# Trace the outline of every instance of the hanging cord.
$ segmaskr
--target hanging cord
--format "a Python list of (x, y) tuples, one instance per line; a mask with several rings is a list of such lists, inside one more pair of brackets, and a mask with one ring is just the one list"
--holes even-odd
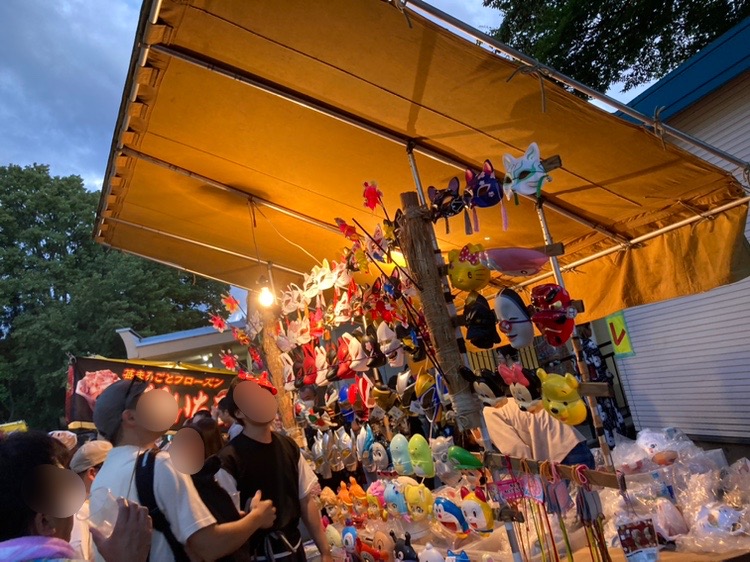
[(533, 65), (527, 65), (523, 64), (518, 67), (514, 71), (506, 81), (508, 83), (519, 73), (531, 76), (532, 77), (538, 78), (540, 86), (542, 113), (546, 113), (546, 95), (544, 85), (544, 78), (545, 72), (540, 63), (537, 62)]
[(393, 6), (404, 15), (405, 18), (410, 29), (414, 27), (413, 26), (411, 20), (408, 13), (405, 9), (408, 2), (408, 0), (382, 0)]
[(653, 118), (654, 122), (653, 127), (653, 132), (660, 140), (662, 144), (663, 149), (666, 150), (665, 133), (665, 129), (661, 117), (661, 112), (665, 109), (664, 105), (655, 109)]
[[(248, 203), (251, 207), (254, 221), (254, 212), (257, 211), (266, 220), (276, 233), (278, 236), (291, 245), (297, 248), (310, 257), (319, 265), (321, 265), (321, 261), (315, 256), (300, 245), (292, 241), (282, 234), (273, 223), (254, 202), (253, 200), (249, 200)], [(253, 235), (255, 240), (255, 233), (253, 229)], [(257, 251), (257, 244), (256, 246), (256, 253)]]
[[(524, 494), (525, 500), (530, 510), (539, 545), (542, 562), (548, 562), (547, 552), (546, 535), (536, 501), (530, 495)], [(524, 474), (525, 482), (525, 491), (530, 491), (529, 480), (531, 477), (531, 473), (527, 458), (521, 459), (521, 470)]]

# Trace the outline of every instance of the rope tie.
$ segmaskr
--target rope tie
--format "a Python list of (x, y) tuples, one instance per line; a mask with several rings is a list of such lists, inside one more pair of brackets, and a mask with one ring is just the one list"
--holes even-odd
[(665, 130), (664, 125), (661, 119), (661, 112), (666, 108), (663, 106), (655, 109), (653, 120), (654, 120), (653, 128), (653, 132), (660, 140), (662, 144), (663, 149), (666, 150), (666, 144), (664, 138), (665, 134)]
[(539, 62), (535, 62), (535, 65), (522, 65), (517, 68), (514, 71), (506, 81), (508, 83), (519, 73), (523, 74), (539, 79), (541, 98), (542, 113), (546, 113), (546, 94), (544, 86), (544, 81), (543, 79), (546, 73), (545, 70)]

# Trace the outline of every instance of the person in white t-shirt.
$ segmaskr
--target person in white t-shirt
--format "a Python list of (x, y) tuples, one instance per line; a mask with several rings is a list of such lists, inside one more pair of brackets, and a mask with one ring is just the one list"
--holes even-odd
[[(155, 461), (153, 490), (157, 505), (166, 518), (175, 537), (192, 557), (204, 560), (214, 560), (235, 552), (259, 529), (271, 526), (277, 515), (271, 501), (261, 499), (259, 494), (253, 499), (251, 512), (236, 521), (218, 524), (201, 500), (190, 477), (176, 470), (168, 454), (159, 453)], [(109, 386), (97, 399), (94, 412), (94, 422), (99, 432), (114, 445), (92, 485), (92, 492), (106, 487), (114, 496), (139, 501), (135, 481), (136, 461), (139, 453), (150, 447), (162, 434), (146, 429), (136, 410), (137, 402), (148, 386), (145, 382), (135, 379), (119, 381)], [(152, 561), (167, 562), (175, 559), (168, 542), (163, 534), (154, 530), (150, 556)], [(103, 560), (97, 553), (96, 560)]]
[(593, 455), (586, 445), (585, 437), (573, 427), (560, 422), (543, 409), (535, 413), (523, 412), (512, 398), (505, 405), (496, 407), (485, 407), (482, 412), (492, 444), (502, 453), (515, 457), (532, 459), (540, 461), (547, 460), (567, 465), (584, 464), (591, 468), (595, 468)]
[(243, 425), (237, 422), (237, 420), (229, 413), (229, 401), (226, 396), (220, 400), (217, 406), (216, 420), (221, 423), (224, 427), (227, 427), (227, 438), (230, 442), (233, 439), (243, 431)]
[(95, 440), (84, 443), (76, 452), (71, 459), (69, 467), (74, 472), (82, 479), (86, 492), (86, 499), (74, 520), (70, 543), (80, 558), (86, 560), (93, 560), (93, 546), (91, 534), (88, 523), (84, 520), (89, 517), (89, 497), (92, 484), (101, 467), (112, 447), (110, 442), (102, 440)]

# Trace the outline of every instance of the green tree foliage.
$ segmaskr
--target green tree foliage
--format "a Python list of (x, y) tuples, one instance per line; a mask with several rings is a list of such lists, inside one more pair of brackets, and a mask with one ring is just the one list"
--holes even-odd
[(36, 165), (23, 168), (11, 165), (0, 169), (0, 351), (0, 421), (24, 418), (34, 427), (54, 428), (63, 414), (67, 354), (96, 354), (116, 358), (125, 358), (125, 348), (115, 329), (129, 327), (146, 336), (207, 325), (205, 309), (221, 309), (220, 295), (229, 288), (218, 283), (186, 275), (174, 269), (102, 247), (93, 241), (92, 236), (98, 193), (86, 191), (79, 176), (51, 177), (47, 166)]
[(600, 91), (605, 91), (613, 84), (622, 82), (624, 91), (663, 76), (750, 14), (750, 0), (484, 0), (484, 5), (499, 9), (504, 17), (500, 28), (492, 32), (502, 42)]

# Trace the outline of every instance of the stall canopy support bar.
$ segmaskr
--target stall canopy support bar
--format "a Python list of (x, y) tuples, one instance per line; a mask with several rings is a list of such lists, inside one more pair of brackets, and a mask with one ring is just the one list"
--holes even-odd
[(607, 104), (613, 108), (650, 127), (659, 129), (668, 135), (674, 138), (706, 151), (744, 170), (750, 168), (750, 163), (675, 128), (649, 117), (626, 105), (577, 81), (502, 43), (496, 39), (451, 16), (422, 0), (405, 0), (406, 8), (414, 13), (419, 14), (411, 6), (459, 30), (474, 39), (490, 46), (495, 50), (509, 57), (539, 70), (542, 75), (560, 82), (592, 98)]
[[(106, 219), (107, 221), (144, 231), (161, 236), (219, 252), (259, 264), (268, 266), (269, 262), (256, 257), (247, 255), (222, 248), (175, 234), (134, 223), (121, 219), (111, 217)], [(273, 267), (279, 270), (298, 275), (303, 276), (303, 272), (274, 263)]]
[[(476, 164), (463, 161), (452, 155), (445, 154), (420, 144), (416, 141), (393, 132), (359, 118), (306, 98), (246, 73), (241, 73), (235, 69), (223, 68), (219, 62), (202, 59), (192, 54), (187, 54), (168, 46), (157, 44), (150, 47), (151, 51), (174, 58), (257, 89), (264, 92), (367, 132), (421, 154), (432, 159), (462, 170), (469, 168), (477, 168)], [(628, 243), (627, 238), (562, 207), (551, 201), (547, 201), (546, 206), (559, 214), (621, 243)], [(533, 197), (522, 195), (533, 201)]]

